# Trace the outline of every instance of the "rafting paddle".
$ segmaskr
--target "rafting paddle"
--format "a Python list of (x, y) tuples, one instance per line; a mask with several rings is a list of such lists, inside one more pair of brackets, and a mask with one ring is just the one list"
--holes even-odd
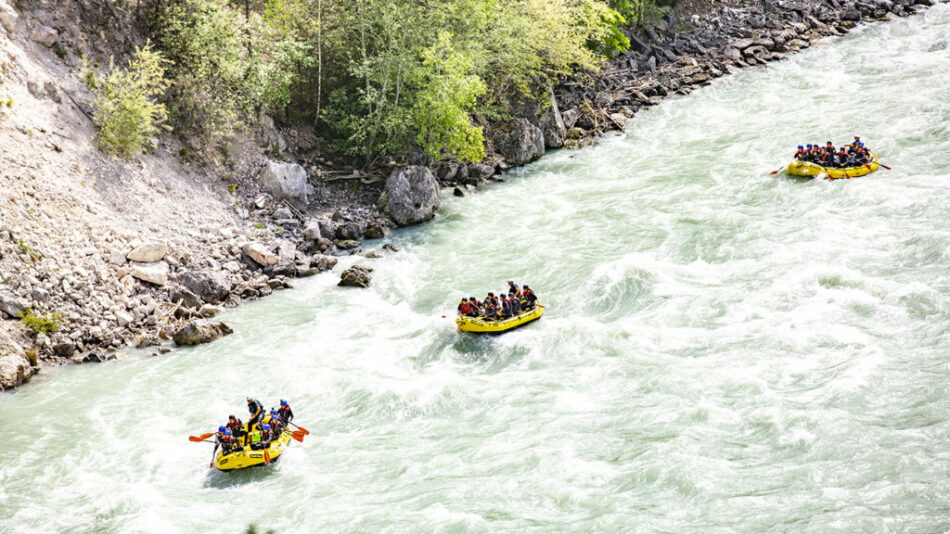
[(210, 432), (212, 433), (203, 434), (200, 436), (189, 436), (189, 440), (193, 442), (200, 442), (204, 441), (215, 434), (214, 432)]
[(310, 433), (308, 430), (300, 426), (288, 421), (288, 424), (292, 425), (299, 429), (303, 434), (304, 435), (309, 435)]
[(300, 442), (303, 442), (304, 438), (304, 434), (302, 432), (296, 431), (291, 433), (291, 436), (296, 440)]

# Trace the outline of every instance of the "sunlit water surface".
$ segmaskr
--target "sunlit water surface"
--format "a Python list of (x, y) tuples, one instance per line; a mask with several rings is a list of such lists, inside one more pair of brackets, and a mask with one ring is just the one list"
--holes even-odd
[[(281, 532), (938, 532), (950, 530), (950, 278), (950, 5), (940, 5), (918, 17), (869, 27), (762, 69), (750, 70), (637, 115), (625, 136), (609, 136), (593, 149), (556, 152), (467, 199), (448, 198), (436, 221), (389, 237), (402, 252), (372, 262), (376, 276), (370, 290), (337, 289), (335, 274), (297, 281), (297, 288), (223, 314), (236, 334), (213, 344), (153, 358), (135, 353), (126, 361), (49, 371), (46, 379), (0, 396), (0, 532), (215, 532), (239, 530), (252, 523)], [(231, 412), (244, 416), (247, 393), (271, 405), (286, 396), (311, 436), (292, 446), (276, 466), (228, 475), (207, 470), (211, 446), (187, 442), (186, 436), (212, 430)], [(530, 283), (548, 309), (543, 320), (501, 338), (457, 334), (450, 316), (459, 297), (503, 289), (507, 277)], [(862, 179), (827, 182), (768, 177), (803, 142), (844, 141), (858, 132), (891, 168)]]

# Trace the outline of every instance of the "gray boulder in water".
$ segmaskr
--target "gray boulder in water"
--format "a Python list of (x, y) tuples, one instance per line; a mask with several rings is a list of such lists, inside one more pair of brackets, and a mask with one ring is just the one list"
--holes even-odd
[(210, 321), (203, 319), (198, 319), (188, 323), (174, 334), (173, 339), (176, 345), (196, 345), (210, 342), (230, 334), (234, 331), (224, 323), (219, 321)]
[(338, 286), (357, 287), (362, 287), (364, 288), (369, 286), (373, 269), (369, 267), (358, 265), (354, 265), (343, 272)]
[(428, 168), (420, 166), (406, 166), (394, 170), (388, 178), (384, 190), (379, 199), (379, 208), (388, 215), (400, 226), (412, 225), (432, 219), (441, 202), (438, 183)]

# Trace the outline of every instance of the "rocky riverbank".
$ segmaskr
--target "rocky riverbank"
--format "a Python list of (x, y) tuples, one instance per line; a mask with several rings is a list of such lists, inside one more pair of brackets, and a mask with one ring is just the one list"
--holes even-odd
[[(512, 106), (510, 121), (485, 125), (489, 157), (478, 163), (436, 162), (416, 151), (366, 171), (340, 165), (306, 129), (275, 126), (271, 119), (262, 116), (247, 138), (235, 142), (229, 162), (192, 165), (174, 137), (158, 140), (153, 151), (132, 163), (112, 161), (95, 151), (88, 105), (91, 94), (75, 75), (81, 52), (96, 48), (73, 18), (91, 15), (83, 9), (107, 9), (86, 1), (60, 9), (31, 9), (21, 1), (16, 9), (0, 0), (0, 102), (0, 192), (0, 389), (18, 386), (46, 365), (122, 358), (124, 346), (155, 347), (153, 355), (168, 351), (173, 346), (206, 342), (229, 333), (227, 326), (210, 320), (222, 309), (290, 287), (292, 279), (331, 270), (341, 255), (363, 254), (368, 262), (383, 252), (363, 249), (363, 240), (384, 238), (392, 228), (431, 220), (440, 204), (440, 188), (449, 186), (461, 197), (497, 179), (508, 169), (540, 158), (546, 149), (585, 145), (605, 131), (621, 129), (637, 112), (672, 94), (685, 94), (737, 69), (766, 64), (828, 36), (844, 34), (861, 22), (910, 15), (932, 4), (933, 0), (683, 3), (661, 25), (631, 29), (632, 50), (613, 58), (591, 82), (567, 81), (556, 87), (548, 105), (526, 102)], [(369, 285), (372, 268), (360, 268), (343, 273), (342, 285)], [(27, 310), (57, 326), (30, 330), (19, 317)], [(123, 17), (123, 11), (108, 5), (109, 17)]]

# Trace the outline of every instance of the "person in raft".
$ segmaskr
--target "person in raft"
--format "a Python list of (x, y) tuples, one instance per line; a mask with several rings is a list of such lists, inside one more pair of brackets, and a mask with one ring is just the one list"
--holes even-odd
[(475, 317), (490, 320), (505, 319), (519, 315), (535, 308), (537, 304), (537, 297), (527, 284), (523, 290), (513, 281), (509, 280), (507, 293), (501, 292), (497, 297), (493, 292), (489, 292), (484, 301), (480, 302), (473, 297), (461, 299), (458, 309), (458, 316)]
[(220, 426), (215, 438), (215, 444), (212, 456), (212, 460), (209, 467), (213, 467), (216, 454), (219, 447), (220, 446), (222, 450), (222, 455), (226, 455), (231, 453), (238, 447), (237, 443), (232, 434), (231, 430), (224, 426)]
[(836, 149), (831, 141), (828, 141), (824, 147), (816, 144), (799, 145), (794, 156), (795, 160), (808, 162), (831, 168), (843, 168), (864, 165), (871, 161), (872, 157), (869, 151), (860, 140), (860, 136), (854, 136), (853, 143)]

